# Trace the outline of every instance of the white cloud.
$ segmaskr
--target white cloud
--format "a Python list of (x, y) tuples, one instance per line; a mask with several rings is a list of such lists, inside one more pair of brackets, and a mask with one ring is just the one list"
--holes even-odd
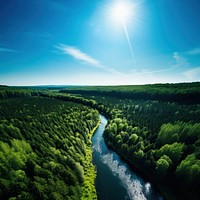
[(182, 62), (182, 58), (178, 52), (174, 52), (173, 54), (173, 58), (177, 64), (178, 65), (180, 65)]
[(80, 60), (92, 65), (99, 66), (101, 65), (99, 61), (93, 58), (85, 53), (84, 53), (78, 49), (74, 47), (68, 46), (61, 46), (61, 50), (63, 50), (63, 52), (75, 58), (75, 59)]
[(188, 66), (188, 62), (187, 61), (180, 53), (176, 52), (175, 53), (174, 51), (173, 56), (174, 61), (175, 59), (176, 65), (172, 66), (175, 68), (181, 67), (185, 67)]
[(179, 56), (178, 52), (174, 52), (173, 54), (173, 58), (176, 60), (180, 59), (179, 58)]
[(6, 52), (10, 53), (19, 52), (17, 51), (12, 49), (4, 48), (0, 47), (0, 54), (1, 52), (5, 53), (3, 52), (7, 53)]
[(69, 55), (73, 57), (78, 60), (82, 61), (95, 66), (101, 66), (100, 62), (97, 60), (88, 55), (75, 47), (63, 45), (61, 45), (57, 48), (59, 49), (64, 53)]
[[(101, 73), (105, 84), (138, 84), (147, 83), (170, 82), (180, 82), (185, 80), (184, 78), (189, 77), (196, 76), (197, 71), (190, 71), (184, 72), (186, 73), (181, 76), (177, 77), (177, 71), (173, 72), (175, 73), (170, 75), (169, 74), (164, 72), (166, 72), (176, 70), (179, 68), (183, 70), (185, 67), (189, 65), (189, 64), (183, 55), (177, 52), (175, 52), (170, 56), (172, 57), (174, 61), (170, 65), (170, 66), (155, 70), (148, 69), (148, 70), (143, 69), (138, 69), (130, 70), (123, 72), (121, 72), (114, 68), (111, 68), (105, 65), (100, 61), (82, 51), (76, 47), (61, 44), (61, 45), (57, 46), (56, 48), (61, 52), (74, 58), (79, 61), (83, 62), (89, 65), (89, 66), (101, 69), (101, 72), (98, 72), (98, 74)], [(80, 80), (88, 84), (92, 83), (90, 84), (97, 84), (99, 83), (99, 79), (94, 75), (92, 80), (91, 80), (87, 82), (84, 77)], [(87, 72), (88, 74), (93, 72)]]
[(87, 54), (83, 52), (79, 49), (75, 47), (61, 44), (62, 45), (57, 46), (56, 48), (60, 50), (61, 50), (62, 53), (66, 54), (71, 56), (77, 60), (82, 61), (88, 64), (93, 67), (99, 68), (103, 70), (112, 74), (120, 74), (122, 73), (113, 68), (108, 67), (104, 65), (98, 60)]
[(175, 68), (183, 63), (185, 64), (185, 61), (183, 62), (184, 59), (176, 52), (173, 53), (173, 58), (175, 59), (176, 63), (177, 64), (171, 67), (158, 70), (139, 70), (139, 71), (137, 70), (133, 72), (130, 71), (130, 73), (126, 72), (121, 72), (113, 68), (107, 67), (109, 66), (104, 65), (98, 60), (83, 52), (79, 49), (75, 47), (61, 44), (55, 48), (60, 49), (62, 53), (69, 55), (76, 59), (80, 61), (82, 61), (90, 65), (91, 66), (96, 67), (102, 69), (102, 70), (110, 73), (111, 74), (123, 76), (131, 76), (133, 77), (147, 74), (162, 73), (162, 72), (174, 70)]
[[(143, 70), (143, 73), (146, 74), (152, 74), (165, 72), (170, 71), (176, 70), (177, 68), (182, 67), (188, 66), (188, 63), (184, 57), (177, 52), (173, 52), (172, 56), (173, 62), (174, 63), (168, 63), (171, 64), (167, 67), (166, 65), (166, 67), (155, 70)], [(166, 64), (165, 62), (164, 66)]]
[(154, 74), (155, 73), (159, 73), (173, 70), (175, 69), (172, 67), (170, 68), (166, 68), (158, 70), (150, 71), (144, 71), (144, 73), (150, 73)]
[[(186, 55), (197, 55), (199, 54), (200, 56), (200, 48), (195, 48), (197, 49), (193, 49), (187, 52), (184, 52), (180, 54), (181, 53), (175, 52), (173, 54), (173, 59), (175, 60), (176, 64), (174, 67), (176, 68), (180, 67), (179, 68), (185, 69), (182, 73), (183, 76), (189, 80), (192, 81), (199, 79), (200, 79), (200, 67), (193, 67), (192, 68), (191, 63), (190, 63), (186, 60)], [(190, 69), (189, 69), (184, 68), (187, 67), (187, 68), (190, 67)], [(184, 54), (185, 56), (183, 56)]]
[(184, 74), (186, 77), (187, 78), (191, 80), (192, 79), (200, 78), (200, 67), (196, 67), (198, 68), (195, 68), (185, 71)]
[(186, 52), (185, 53), (189, 55), (200, 55), (200, 48), (195, 48), (191, 50)]

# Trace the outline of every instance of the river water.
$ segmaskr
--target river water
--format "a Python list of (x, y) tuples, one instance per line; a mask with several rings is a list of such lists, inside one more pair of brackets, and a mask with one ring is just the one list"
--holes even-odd
[(105, 127), (107, 123), (107, 119), (104, 116), (100, 115), (101, 121), (100, 125), (96, 131), (92, 139), (93, 155), (93, 162), (96, 168), (97, 175), (95, 183), (98, 197), (99, 200), (163, 200), (163, 198), (157, 193), (153, 187), (150, 182), (146, 182), (139, 176), (134, 173), (125, 162), (121, 160), (119, 156), (113, 151), (108, 149), (105, 143), (103, 138), (103, 134)]

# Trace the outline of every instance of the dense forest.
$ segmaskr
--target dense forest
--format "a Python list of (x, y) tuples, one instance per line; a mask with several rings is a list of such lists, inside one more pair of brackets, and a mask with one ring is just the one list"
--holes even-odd
[(13, 97), (24, 96), (19, 98), (8, 98), (0, 100), (0, 161), (0, 199), (60, 199), (97, 199), (94, 185), (95, 171), (92, 161), (91, 136), (98, 124), (99, 120), (99, 116), (98, 112), (91, 108), (78, 104), (54, 99), (39, 97), (28, 97), (31, 91), (13, 90), (9, 89)]
[[(134, 98), (134, 92), (131, 86), (111, 87), (90, 87), (82, 88), (66, 90), (61, 90), (60, 93), (70, 93), (74, 95), (68, 95), (69, 100), (73, 98), (84, 103), (86, 97), (89, 101), (88, 104), (99, 109), (109, 118), (109, 122), (105, 131), (104, 136), (106, 142), (109, 147), (113, 149), (135, 169), (144, 176), (152, 181), (164, 195), (166, 199), (200, 199), (200, 135), (200, 105), (194, 102), (199, 101), (199, 83), (190, 84), (164, 85), (154, 85), (144, 86), (145, 94), (149, 93), (150, 97), (154, 96), (155, 100), (148, 99), (148, 95), (144, 98)], [(166, 95), (172, 95), (172, 100), (168, 102), (168, 98), (162, 100), (166, 90)], [(157, 88), (157, 92), (155, 91), (151, 95), (151, 90), (147, 91), (145, 88)], [(190, 99), (192, 93), (196, 95), (198, 99)], [(180, 95), (180, 98), (174, 100), (174, 94)], [(124, 88), (120, 93), (117, 88)], [(182, 98), (187, 96), (187, 99)]]
[(39, 94), (39, 90), (26, 87), (11, 87), (0, 85), (0, 99), (14, 98), (25, 97), (38, 96)]
[(166, 84), (157, 84), (143, 85), (115, 86), (90, 86), (74, 87), (63, 89), (60, 90), (61, 93), (67, 93), (87, 95), (109, 96), (113, 97), (122, 98), (141, 99), (146, 100), (158, 100), (172, 102), (187, 103), (200, 103), (200, 82), (195, 82), (193, 83), (188, 83)]
[[(123, 100), (113, 105), (113, 98), (112, 100), (112, 108), (113, 115), (105, 132), (104, 137), (108, 145), (119, 153), (124, 158), (129, 161), (131, 165), (139, 169), (152, 180), (152, 179), (161, 186), (163, 182), (177, 194), (177, 189), (179, 192), (179, 199), (195, 199), (195, 196), (199, 196), (200, 176), (200, 151), (199, 147), (200, 143), (200, 106), (194, 106), (179, 105), (172, 103), (153, 101), (139, 101)], [(184, 187), (184, 193), (182, 191)]]
[(41, 90), (29, 88), (18, 88), (0, 87), (0, 155), (1, 159), (0, 170), (2, 175), (0, 179), (0, 199), (97, 199), (94, 186), (95, 172), (92, 163), (91, 138), (94, 128), (98, 126), (99, 117), (97, 110), (108, 117), (108, 122), (104, 135), (105, 141), (109, 147), (117, 152), (135, 170), (148, 180), (152, 181), (166, 199), (192, 199), (196, 200), (200, 198), (200, 95), (199, 91), (200, 83), (162, 84), (139, 86), (79, 87), (56, 89), (46, 89)]

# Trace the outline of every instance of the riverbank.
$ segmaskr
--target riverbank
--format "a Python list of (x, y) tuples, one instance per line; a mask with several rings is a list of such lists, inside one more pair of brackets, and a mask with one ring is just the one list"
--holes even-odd
[(146, 200), (162, 200), (162, 198), (157, 192), (151, 183), (144, 180), (138, 174), (131, 170), (129, 166), (113, 151), (109, 149), (105, 143), (103, 136), (104, 131), (107, 123), (107, 119), (101, 115), (102, 122), (96, 132), (92, 139), (93, 153), (93, 163), (95, 164), (97, 171), (97, 176), (95, 182), (97, 194), (99, 200), (111, 199), (120, 200), (124, 199), (131, 200), (135, 199)]
[(127, 157), (121, 154), (120, 153), (117, 148), (114, 148), (106, 144), (108, 148), (116, 153), (120, 158), (122, 160), (129, 166), (131, 170), (135, 172), (147, 182), (151, 182), (154, 187), (162, 196), (164, 200), (175, 200), (177, 199), (171, 191), (166, 187), (164, 183), (162, 183), (156, 179), (157, 178), (153, 175), (154, 173), (155, 172), (148, 173), (145, 169), (141, 168), (141, 166), (135, 164), (129, 160), (128, 161)]
[(82, 190), (82, 195), (81, 200), (86, 200), (90, 199), (97, 200), (97, 195), (95, 186), (95, 182), (96, 174), (95, 167), (92, 162), (92, 140), (91, 142), (92, 137), (94, 134), (97, 128), (99, 127), (100, 123), (100, 118), (99, 121), (95, 127), (92, 130), (88, 136), (89, 138), (89, 144), (87, 144), (85, 148), (86, 150), (86, 154), (84, 162), (85, 169), (84, 174), (84, 180)]

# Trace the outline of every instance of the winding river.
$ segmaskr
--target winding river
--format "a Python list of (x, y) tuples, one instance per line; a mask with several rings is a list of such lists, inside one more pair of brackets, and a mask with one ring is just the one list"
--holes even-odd
[(150, 182), (145, 182), (142, 178), (134, 173), (125, 162), (121, 160), (119, 156), (113, 151), (108, 149), (106, 145), (102, 136), (106, 125), (107, 124), (107, 120), (104, 116), (100, 115), (101, 121), (100, 125), (96, 131), (92, 139), (93, 146), (93, 162), (96, 168), (97, 172), (96, 183), (95, 181), (98, 198), (100, 200), (163, 200), (163, 198), (157, 193), (153, 187)]

